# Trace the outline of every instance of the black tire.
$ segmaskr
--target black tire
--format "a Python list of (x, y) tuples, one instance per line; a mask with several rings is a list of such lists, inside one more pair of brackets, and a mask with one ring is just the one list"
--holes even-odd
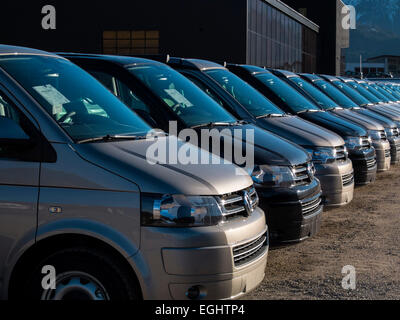
[[(88, 275), (97, 281), (105, 291), (104, 300), (114, 300), (119, 301), (138, 300), (140, 296), (138, 285), (130, 273), (130, 271), (114, 257), (104, 252), (83, 247), (78, 247), (61, 250), (42, 260), (39, 264), (35, 266), (34, 270), (27, 278), (24, 287), (20, 289), (24, 291), (22, 295), (25, 299), (34, 300), (47, 300), (42, 298), (45, 292), (42, 286), (42, 281), (45, 276), (42, 272), (43, 266), (52, 266), (55, 268), (57, 279), (63, 275), (78, 273)], [(75, 296), (66, 296), (65, 300), (85, 300), (85, 298), (76, 293)]]

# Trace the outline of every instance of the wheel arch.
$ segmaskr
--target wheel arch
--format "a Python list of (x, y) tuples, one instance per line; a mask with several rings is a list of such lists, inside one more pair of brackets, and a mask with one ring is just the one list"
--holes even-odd
[(56, 234), (42, 239), (27, 249), (23, 253), (14, 264), (6, 283), (8, 299), (12, 299), (18, 296), (17, 290), (21, 285), (22, 280), (32, 267), (48, 256), (60, 250), (77, 246), (91, 248), (101, 251), (115, 259), (128, 273), (131, 278), (137, 286), (139, 298), (143, 298), (143, 289), (138, 276), (138, 272), (133, 264), (129, 263), (125, 253), (121, 248), (117, 248), (114, 246), (97, 237), (90, 235), (75, 233), (64, 233), (62, 234)]

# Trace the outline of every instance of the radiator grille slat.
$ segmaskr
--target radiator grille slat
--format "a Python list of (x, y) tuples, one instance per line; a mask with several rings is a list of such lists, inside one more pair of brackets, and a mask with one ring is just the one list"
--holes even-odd
[(269, 235), (265, 234), (256, 239), (240, 245), (233, 247), (233, 255), (235, 267), (239, 267), (251, 262), (255, 260), (259, 257), (263, 255), (267, 249), (268, 245), (268, 236)]
[(302, 202), (302, 210), (303, 216), (306, 216), (311, 215), (315, 213), (321, 209), (322, 203), (321, 195), (318, 195), (318, 196), (311, 199), (306, 200)]
[(353, 172), (349, 174), (347, 174), (342, 176), (342, 182), (344, 187), (351, 185), (354, 181), (354, 172)]

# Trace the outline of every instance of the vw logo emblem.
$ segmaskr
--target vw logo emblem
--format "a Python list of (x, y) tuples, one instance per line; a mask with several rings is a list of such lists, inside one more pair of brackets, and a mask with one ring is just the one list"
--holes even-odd
[(311, 180), (314, 178), (315, 170), (313, 163), (309, 163), (307, 167), (308, 174)]
[(247, 216), (250, 216), (254, 210), (253, 209), (251, 203), (251, 199), (248, 192), (246, 191), (244, 191), (243, 199), (244, 201), (244, 205), (246, 210)]

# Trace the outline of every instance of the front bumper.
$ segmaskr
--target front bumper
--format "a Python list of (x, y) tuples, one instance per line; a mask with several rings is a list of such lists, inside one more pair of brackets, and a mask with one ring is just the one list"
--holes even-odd
[(389, 140), (391, 151), (391, 164), (394, 165), (398, 164), (400, 161), (400, 137), (390, 137)]
[(266, 218), (270, 233), (270, 240), (272, 244), (296, 243), (307, 239), (319, 232), (322, 213), (323, 212), (322, 195), (319, 179), (314, 179), (309, 185), (292, 188), (264, 188), (261, 186), (256, 186), (258, 194), (260, 198), (260, 202), (259, 206), (266, 212)]
[[(196, 299), (213, 300), (238, 298), (256, 288), (264, 278), (269, 246), (268, 239), (268, 229), (265, 223), (265, 213), (258, 207), (249, 218), (236, 218), (218, 226), (194, 228), (157, 228), (143, 227), (141, 235), (141, 247), (138, 253), (129, 259), (138, 276), (142, 290), (143, 298), (147, 300), (190, 300), (187, 294), (190, 288), (197, 288), (200, 294)], [(261, 242), (261, 247), (245, 261), (238, 262), (238, 248), (245, 247), (239, 254), (258, 247)], [(252, 243), (256, 245), (247, 246)]]
[(376, 154), (374, 148), (368, 148), (370, 149), (354, 150), (350, 150), (349, 156), (352, 161), (354, 170), (355, 182), (356, 185), (366, 185), (375, 181), (376, 179), (377, 169)]
[(374, 141), (373, 143), (373, 147), (374, 147), (376, 152), (377, 170), (379, 172), (384, 172), (390, 170), (391, 162), (391, 149), (389, 141)]
[(337, 207), (349, 204), (353, 200), (354, 190), (354, 174), (352, 162), (349, 158), (345, 161), (335, 161), (334, 163), (326, 164), (315, 164), (317, 178), (321, 181), (322, 195), (325, 207)]

